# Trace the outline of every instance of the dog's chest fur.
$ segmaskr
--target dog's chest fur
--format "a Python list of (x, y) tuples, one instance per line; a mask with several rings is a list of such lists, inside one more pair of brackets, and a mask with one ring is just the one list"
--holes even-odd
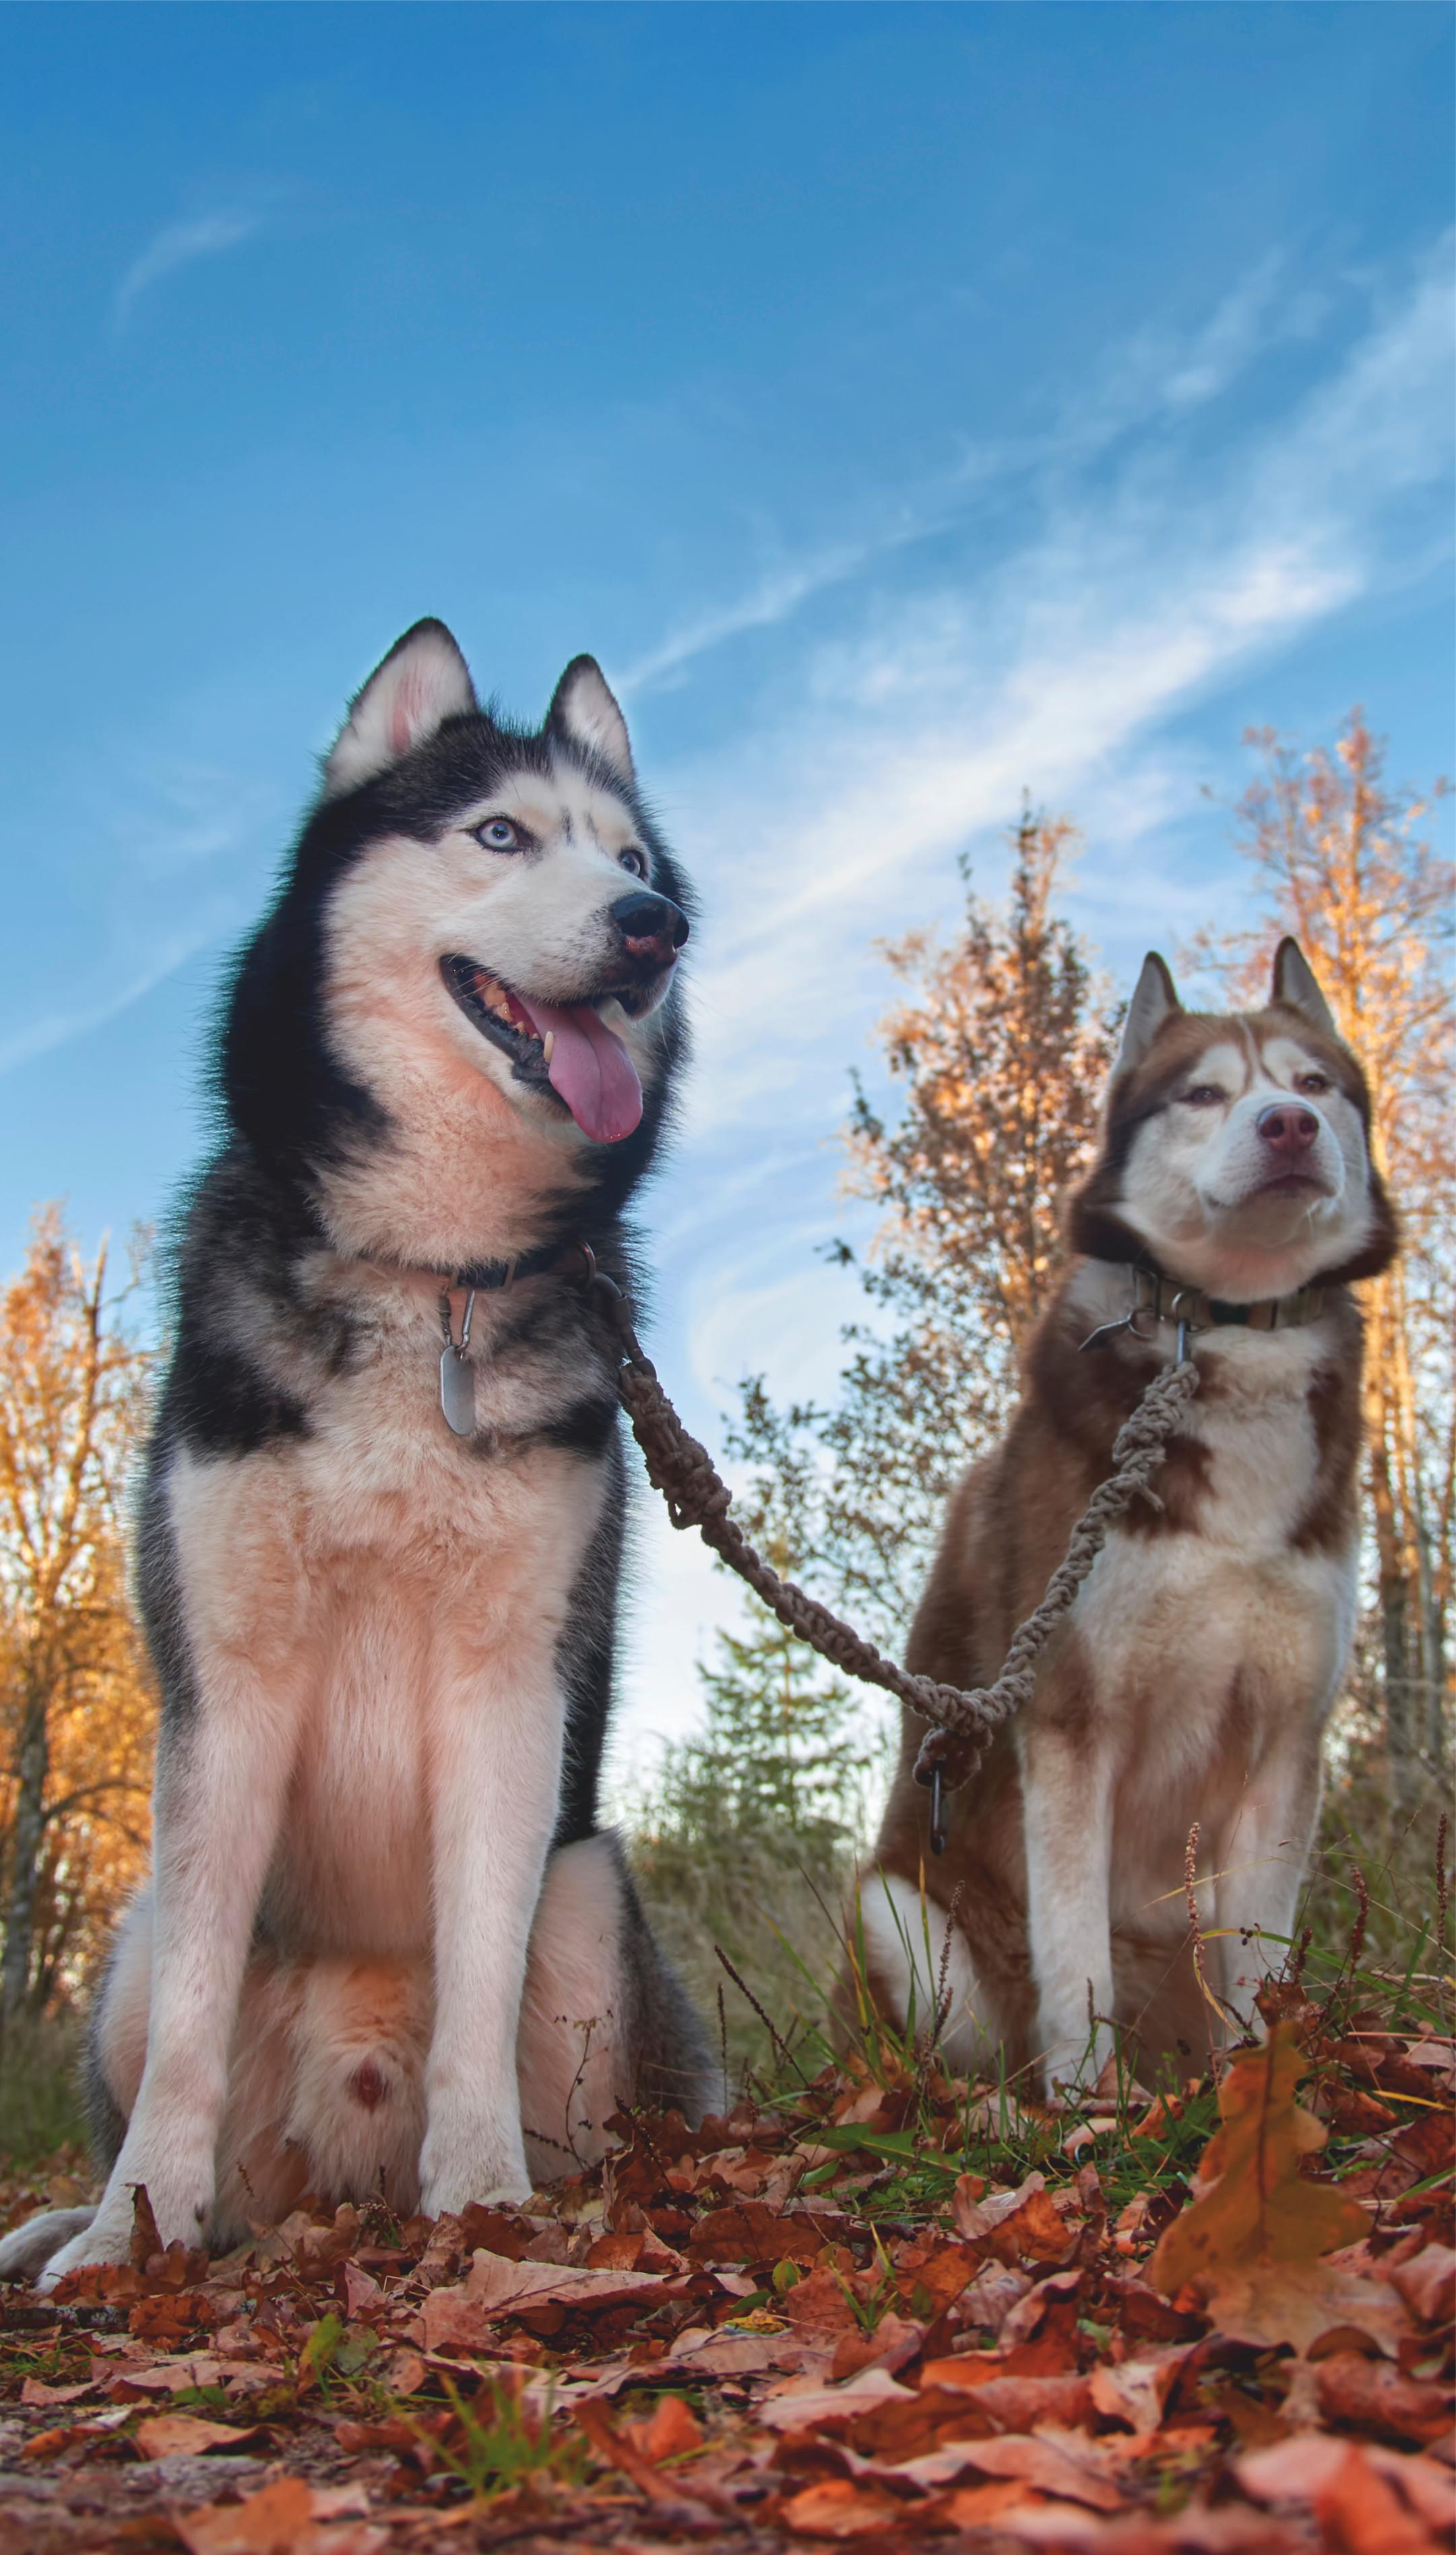
[[(1321, 1444), (1311, 1391), (1330, 1350), (1315, 1328), (1273, 1339), (1236, 1332), (1199, 1346), (1206, 1381), (1181, 1432), (1197, 1452), (1197, 1489), (1187, 1523), (1113, 1530), (1076, 1605), (1071, 1623), (1099, 1746), (1112, 1760), (1115, 1836), (1114, 1869), (1130, 1905), (1144, 1906), (1148, 1873), (1164, 1875), (1194, 1816), (1221, 1821), (1300, 1708), (1317, 1730), (1329, 1708), (1353, 1627), (1355, 1554), (1353, 1529), (1333, 1547), (1301, 1543), (1298, 1526), (1317, 1510), (1326, 1451)], [(1177, 1931), (1183, 1912), (1173, 1905), (1167, 1923)]]
[[(1034, 1697), (999, 1744), (984, 1780), (956, 1797), (953, 1853), (984, 1859), (1020, 1891), (1019, 1853), (999, 1807), (998, 1764), (1030, 1780), (1041, 1732), (1062, 1743), (1034, 1777), (1107, 1804), (1114, 1919), (1175, 1936), (1185, 1920), (1176, 1883), (1193, 1821), (1208, 1840), (1227, 1826), (1271, 1750), (1317, 1741), (1352, 1635), (1356, 1590), (1360, 1323), (1348, 1296), (1317, 1322), (1281, 1335), (1228, 1328), (1198, 1338), (1201, 1383), (1153, 1485), (1159, 1505), (1139, 1502), (1109, 1537), (1038, 1676)], [(1039, 1600), (1088, 1497), (1111, 1468), (1113, 1438), (1155, 1369), (1155, 1353), (1114, 1336), (1083, 1352), (1088, 1335), (1127, 1312), (1123, 1274), (1089, 1263), (1068, 1276), (1030, 1352), (1026, 1399), (1003, 1445), (962, 1485), (911, 1640), (911, 1666), (968, 1685), (998, 1674), (1013, 1631)], [(926, 1796), (909, 1777), (918, 1734), (910, 1735), (887, 1829), (920, 1852)]]
[(554, 1653), (607, 1489), (602, 1454), (551, 1441), (572, 1404), (551, 1339), (555, 1306), (546, 1305), (535, 1345), (519, 1301), (478, 1300), (472, 1342), (478, 1434), (462, 1441), (448, 1431), (439, 1408), (440, 1324), (437, 1293), (426, 1282), (361, 1278), (348, 1285), (346, 1355), (329, 1374), (316, 1321), (290, 1322), (267, 1343), (272, 1367), (303, 1399), (304, 1427), (240, 1456), (174, 1453), (167, 1484), (188, 1646), (196, 1673), (215, 1691), (229, 1655), (268, 1665), (281, 1708), (297, 1717), (288, 1809), (262, 1913), (266, 1931), (289, 1946), (395, 1955), (425, 1949), (430, 1936), (430, 1788), (444, 1778), (461, 1712), (490, 1710), (518, 1721), (520, 1748), (560, 1750)]

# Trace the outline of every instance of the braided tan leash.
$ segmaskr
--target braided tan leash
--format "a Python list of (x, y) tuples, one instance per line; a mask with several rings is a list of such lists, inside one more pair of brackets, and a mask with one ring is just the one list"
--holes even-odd
[(988, 1687), (966, 1690), (907, 1671), (764, 1560), (729, 1514), (732, 1498), (707, 1452), (685, 1429), (637, 1339), (622, 1290), (592, 1263), (586, 1279), (610, 1312), (622, 1351), (617, 1388), (654, 1486), (664, 1497), (674, 1528), (697, 1526), (705, 1542), (758, 1594), (787, 1629), (842, 1671), (891, 1692), (932, 1726), (918, 1750), (914, 1778), (931, 1789), (931, 1851), (943, 1852), (942, 1796), (974, 1775), (996, 1731), (1032, 1696), (1037, 1659), (1051, 1635), (1072, 1605), (1112, 1525), (1140, 1495), (1159, 1506), (1152, 1486), (1182, 1414), (1198, 1391), (1199, 1371), (1186, 1346), (1186, 1326), (1179, 1324), (1176, 1357), (1153, 1377), (1113, 1442), (1113, 1470), (1093, 1494), (1040, 1602), (1014, 1634), (1000, 1676)]

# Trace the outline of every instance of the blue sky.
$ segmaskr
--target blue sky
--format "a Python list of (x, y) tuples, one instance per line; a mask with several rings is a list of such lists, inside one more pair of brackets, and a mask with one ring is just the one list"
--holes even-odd
[[(654, 1199), (663, 1369), (711, 1441), (737, 1375), (766, 1365), (779, 1390), (827, 1389), (853, 1291), (814, 1252), (845, 1221), (830, 1139), (887, 986), (874, 939), (954, 913), (959, 850), (991, 893), (1023, 786), (1084, 825), (1073, 909), (1119, 976), (1241, 894), (1216, 796), (1238, 794), (1247, 722), (1324, 737), (1357, 698), (1390, 736), (1395, 774), (1423, 782), (1451, 764), (1452, 17), (1438, 6), (70, 6), (9, 10), (0, 147), (4, 579), (0, 1231), (13, 1266), (34, 1199), (63, 1193), (83, 1239), (162, 1213), (202, 1143), (199, 1062), (222, 958), (257, 910), (346, 695), (402, 628), (425, 612), (451, 622), (485, 690), (537, 712), (569, 656), (591, 649), (622, 691), (646, 782), (700, 883), (694, 1086), (672, 1171)], [(692, 1651), (733, 1603), (694, 1543), (646, 1527), (623, 1771), (693, 1712)]]

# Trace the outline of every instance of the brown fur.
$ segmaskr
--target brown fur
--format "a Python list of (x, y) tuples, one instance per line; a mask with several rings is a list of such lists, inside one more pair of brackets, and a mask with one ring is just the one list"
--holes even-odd
[[(895, 1927), (863, 1925), (865, 1982), (879, 2007), (904, 2022), (906, 1893), (920, 1893), (930, 1955), (971, 1982), (979, 2044), (968, 2021), (946, 2024), (957, 2065), (1000, 2046), (1011, 2069), (1034, 2068), (1047, 2033), (1032, 1949), (1026, 1783), (1041, 1782), (1054, 1872), (1087, 1856), (1087, 1826), (1106, 1814), (1103, 1923), (1111, 1904), (1111, 2018), (1132, 2033), (1148, 2071), (1170, 2057), (1180, 2069), (1207, 2047), (1210, 2015), (1193, 1975), (1190, 1929), (1181, 1908), (1181, 1841), (1197, 1821), (1205, 1922), (1277, 1930), (1317, 1804), (1319, 1729), (1339, 1669), (1337, 1616), (1351, 1577), (1357, 1532), (1362, 1322), (1347, 1281), (1386, 1265), (1395, 1249), (1395, 1220), (1378, 1172), (1365, 1164), (1370, 1210), (1351, 1250), (1316, 1277), (1328, 1290), (1317, 1322), (1286, 1334), (1215, 1329), (1198, 1342), (1201, 1388), (1186, 1429), (1171, 1442), (1153, 1503), (1139, 1504), (1111, 1539), (1068, 1623), (1047, 1648), (1031, 1706), (998, 1738), (977, 1780), (948, 1799), (946, 1853), (930, 1856), (927, 1794), (911, 1773), (925, 1724), (906, 1715), (899, 1764), (862, 1899), (868, 1912), (878, 1873), (903, 1886)], [(1147, 1340), (1125, 1330), (1084, 1351), (1087, 1334), (1124, 1307), (1116, 1264), (1156, 1259), (1128, 1218), (1127, 1171), (1137, 1146), (1217, 1041), (1247, 1058), (1247, 1089), (1262, 1103), (1269, 1042), (1293, 1038), (1369, 1132), (1370, 1098), (1357, 1059), (1301, 1009), (1280, 1000), (1237, 1019), (1171, 1011), (1113, 1080), (1099, 1157), (1069, 1210), (1077, 1255), (1026, 1348), (1022, 1401), (1000, 1446), (971, 1470), (955, 1494), (908, 1644), (910, 1669), (967, 1687), (993, 1681), (1017, 1627), (1035, 1607), (1094, 1489), (1111, 1471), (1114, 1437), (1173, 1345), (1166, 1325)], [(1230, 1989), (1250, 1984), (1247, 1945), (1239, 1938), (1212, 1965)], [(1119, 1880), (1146, 1849), (1151, 1861), (1119, 1900)], [(1134, 1804), (1156, 1770), (1155, 1818)], [(1364, 1148), (1347, 1115), (1342, 1145), (1358, 1160)], [(1063, 1989), (1060, 2053), (1073, 2026)], [(1109, 1685), (1109, 1634), (1123, 1662)]]

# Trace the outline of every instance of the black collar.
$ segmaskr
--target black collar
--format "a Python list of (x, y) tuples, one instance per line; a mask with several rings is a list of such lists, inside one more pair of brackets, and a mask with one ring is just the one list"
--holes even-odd
[(1289, 1330), (1314, 1322), (1324, 1310), (1330, 1289), (1326, 1285), (1311, 1284), (1283, 1295), (1239, 1304), (1212, 1297), (1202, 1289), (1142, 1264), (1132, 1268), (1135, 1288), (1134, 1325), (1137, 1329), (1139, 1316), (1199, 1331), (1211, 1328), (1240, 1327), (1262, 1331)]
[(430, 1278), (443, 1292), (462, 1291), (471, 1293), (503, 1291), (521, 1279), (557, 1275), (585, 1279), (595, 1269), (594, 1257), (586, 1245), (571, 1241), (553, 1243), (508, 1260), (490, 1260), (448, 1271), (400, 1262), (377, 1253), (357, 1255), (366, 1264), (397, 1275)]

